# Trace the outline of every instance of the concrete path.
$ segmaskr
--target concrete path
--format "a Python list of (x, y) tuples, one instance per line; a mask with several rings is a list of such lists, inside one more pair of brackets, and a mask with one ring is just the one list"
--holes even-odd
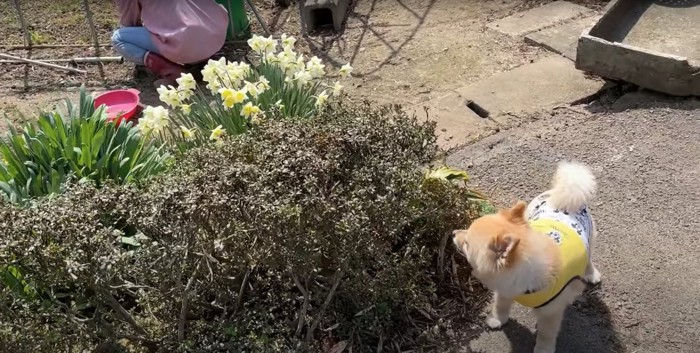
[[(700, 100), (670, 101), (646, 96), (629, 106), (635, 109), (613, 113), (592, 114), (565, 108), (543, 114), (541, 120), (499, 133), (459, 150), (448, 159), (448, 163), (468, 170), (473, 176), (474, 182), (495, 197), (501, 207), (519, 199), (529, 200), (547, 187), (557, 162), (566, 159), (582, 160), (593, 168), (599, 183), (599, 192), (592, 208), (600, 233), (592, 254), (603, 276), (603, 284), (591, 290), (568, 311), (559, 340), (558, 353), (595, 353), (618, 352), (643, 353), (681, 353), (700, 352), (700, 217)], [(464, 352), (531, 352), (534, 344), (534, 320), (531, 314), (516, 306), (511, 320), (502, 331), (487, 331), (461, 343)]]

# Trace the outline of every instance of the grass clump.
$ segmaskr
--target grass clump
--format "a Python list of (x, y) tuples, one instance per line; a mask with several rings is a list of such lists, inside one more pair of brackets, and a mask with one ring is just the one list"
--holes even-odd
[(83, 181), (91, 181), (100, 185), (109, 179), (119, 184), (143, 180), (163, 170), (166, 166), (170, 155), (153, 140), (144, 138), (128, 123), (118, 125), (108, 121), (103, 108), (95, 109), (93, 99), (82, 89), (79, 103), (77, 107), (67, 101), (67, 114), (57, 112), (43, 113), (36, 122), (27, 122), (21, 130), (16, 129), (10, 125), (9, 132), (5, 138), (0, 140), (0, 194), (8, 201), (19, 204), (26, 203), (30, 198), (61, 193), (67, 179), (72, 178)]

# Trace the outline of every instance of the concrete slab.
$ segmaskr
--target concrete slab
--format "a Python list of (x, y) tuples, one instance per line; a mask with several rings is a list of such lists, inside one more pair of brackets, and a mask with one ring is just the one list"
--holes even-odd
[(510, 71), (498, 74), (483, 80), (456, 90), (462, 96), (475, 102), (486, 110), (494, 117), (505, 113), (532, 112), (568, 104), (592, 95), (602, 88), (604, 81), (586, 77), (583, 72), (576, 69), (571, 61), (561, 56), (551, 56), (534, 63), (522, 66)]
[(573, 61), (576, 61), (576, 52), (579, 38), (587, 28), (589, 28), (596, 23), (600, 16), (596, 15), (581, 18), (570, 22), (566, 22), (555, 26), (531, 33), (525, 36), (525, 42), (530, 44), (537, 45), (561, 55)]
[(437, 123), (438, 144), (441, 148), (448, 149), (463, 145), (485, 135), (490, 135), (492, 131), (498, 127), (498, 124), (489, 119), (483, 118), (467, 107), (467, 99), (458, 93), (450, 93), (452, 94), (410, 107), (406, 109), (409, 114), (415, 113), (419, 117), (425, 117), (425, 108), (428, 108), (428, 118)]
[(515, 14), (488, 24), (487, 27), (512, 36), (521, 36), (556, 24), (560, 22), (572, 19), (583, 15), (593, 13), (591, 9), (565, 1), (556, 1), (546, 5), (528, 10), (524, 12)]
[(624, 80), (648, 89), (679, 96), (700, 95), (700, 20), (700, 0), (613, 0), (608, 6), (605, 13), (594, 26), (580, 37), (577, 51), (576, 68), (607, 78)]

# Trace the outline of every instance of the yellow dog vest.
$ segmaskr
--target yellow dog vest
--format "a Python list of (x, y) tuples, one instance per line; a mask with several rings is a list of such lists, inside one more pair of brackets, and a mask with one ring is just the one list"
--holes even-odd
[(536, 198), (528, 207), (526, 214), (531, 228), (536, 231), (549, 236), (559, 244), (562, 255), (562, 270), (557, 276), (547, 287), (523, 294), (513, 299), (525, 307), (537, 308), (545, 305), (557, 297), (562, 290), (573, 280), (583, 278), (589, 260), (588, 241), (592, 231), (592, 219), (586, 207), (576, 213), (572, 214), (554, 209), (547, 202), (549, 195), (545, 193)]

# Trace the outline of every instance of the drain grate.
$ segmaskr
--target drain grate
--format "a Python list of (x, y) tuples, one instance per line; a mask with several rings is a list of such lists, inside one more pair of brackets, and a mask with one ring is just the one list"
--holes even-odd
[(489, 117), (490, 113), (485, 109), (472, 100), (467, 100), (466, 103), (467, 108), (468, 108), (480, 117), (485, 119)]

